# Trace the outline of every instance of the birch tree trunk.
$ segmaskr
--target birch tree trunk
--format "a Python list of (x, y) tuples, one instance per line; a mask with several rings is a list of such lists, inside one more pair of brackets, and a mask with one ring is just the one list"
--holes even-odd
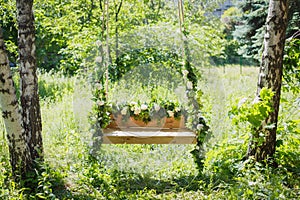
[(36, 48), (35, 43), (35, 32), (33, 11), (32, 8), (33, 4), (33, 0), (17, 0), (16, 2), (18, 17), (17, 15), (18, 27), (18, 43), (19, 53), (21, 89), (21, 111), (26, 140), (29, 146), (30, 151), (32, 160), (43, 159), (43, 148), (41, 130), (42, 132), (42, 127), (40, 109), (39, 99), (38, 94), (38, 81), (36, 73), (36, 57), (35, 53)]
[(13, 80), (9, 65), (7, 54), (5, 50), (4, 43), (1, 25), (0, 27), (0, 99), (2, 114), (4, 120), (8, 142), (9, 145), (10, 161), (12, 168), (13, 175), (20, 174), (21, 176), (25, 174), (28, 168), (31, 164), (31, 156), (27, 144), (25, 140), (24, 130), (22, 126), (21, 114), (20, 112), (17, 98)]
[[(272, 100), (273, 107), (273, 111), (269, 115), (264, 121), (261, 126), (257, 132), (253, 134), (252, 140), (250, 141), (247, 156), (254, 156), (256, 161), (262, 161), (274, 155), (276, 146), (276, 136), (280, 99), (282, 79), (283, 57), (286, 28), (287, 28), (288, 4), (288, 0), (270, 0), (269, 5), (268, 14), (266, 24), (266, 30), (264, 38), (264, 49), (262, 57), (262, 63), (260, 69), (258, 83), (257, 96), (259, 100), (259, 95), (262, 88), (265, 87), (270, 89), (274, 92), (274, 96)], [(264, 137), (264, 142), (260, 145), (256, 142), (260, 134), (258, 133), (263, 133)], [(267, 125), (273, 125), (271, 129), (270, 126), (266, 128)]]

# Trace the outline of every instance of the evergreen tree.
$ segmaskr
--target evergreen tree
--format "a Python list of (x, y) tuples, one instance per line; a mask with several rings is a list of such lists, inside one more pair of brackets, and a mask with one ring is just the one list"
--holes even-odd
[[(268, 4), (269, 0), (248, 0), (239, 2), (239, 7), (243, 14), (237, 19), (240, 23), (236, 25), (235, 30), (233, 33), (234, 38), (239, 42), (240, 47), (238, 53), (244, 57), (248, 58), (252, 58), (257, 62), (261, 59), (263, 38), (265, 27), (267, 14)], [(296, 0), (294, 1), (290, 1), (288, 19), (288, 25), (286, 33), (287, 38), (292, 36), (296, 31), (300, 29), (300, 0)]]
[(264, 30), (265, 20), (267, 16), (268, 0), (248, 0), (240, 3), (239, 6), (242, 12), (243, 13), (238, 21), (240, 21), (235, 30), (233, 34), (235, 39), (239, 41), (240, 47), (238, 53), (244, 57), (248, 58), (252, 58), (257, 61), (260, 60), (263, 40), (263, 36)]

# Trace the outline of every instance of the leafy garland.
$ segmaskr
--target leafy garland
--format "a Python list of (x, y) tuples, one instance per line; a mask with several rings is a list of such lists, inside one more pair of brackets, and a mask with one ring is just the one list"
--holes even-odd
[(186, 92), (188, 100), (189, 108), (187, 109), (188, 113), (188, 120), (187, 127), (196, 132), (197, 136), (197, 143), (195, 149), (191, 152), (193, 156), (198, 169), (202, 171), (204, 164), (205, 154), (204, 147), (204, 143), (207, 137), (210, 133), (209, 127), (206, 123), (206, 120), (203, 114), (200, 110), (202, 105), (201, 100), (202, 91), (197, 87), (197, 77), (192, 66), (189, 61), (186, 61), (184, 65), (185, 69), (182, 72), (183, 78), (186, 83)]
[(93, 98), (94, 104), (92, 109), (92, 113), (96, 113), (90, 116), (90, 122), (94, 124), (98, 124), (98, 127), (102, 129), (107, 127), (110, 124), (112, 115), (116, 116), (121, 115), (123, 120), (125, 121), (132, 117), (136, 120), (142, 121), (146, 124), (153, 119), (161, 119), (165, 117), (179, 119), (183, 113), (186, 113), (181, 106), (178, 101), (166, 100), (162, 100), (152, 99), (151, 102), (147, 103), (146, 102), (142, 103), (140, 101), (136, 102), (132, 102), (124, 104), (118, 104), (108, 103), (106, 100), (105, 92), (104, 88), (102, 84), (97, 83), (93, 93)]
[(159, 101), (156, 99), (152, 99), (151, 102), (147, 103), (141, 103), (140, 101), (136, 102), (131, 102), (127, 104), (117, 105), (113, 105), (112, 108), (112, 114), (117, 115), (121, 114), (123, 120), (127, 120), (131, 117), (132, 117), (136, 120), (142, 121), (146, 124), (152, 120), (152, 119), (156, 119), (159, 120), (165, 117), (170, 118), (174, 117), (175, 119), (179, 119), (183, 112), (184, 112), (179, 102), (170, 100), (164, 101)]

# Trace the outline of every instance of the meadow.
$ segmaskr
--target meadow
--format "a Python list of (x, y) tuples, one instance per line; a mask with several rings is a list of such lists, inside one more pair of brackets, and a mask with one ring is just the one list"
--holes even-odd
[[(94, 146), (88, 118), (92, 105), (92, 90), (88, 80), (83, 76), (66, 77), (60, 74), (50, 73), (39, 74), (41, 104), (43, 124), (43, 138), (45, 154), (44, 171), (38, 175), (37, 188), (24, 188), (12, 181), (8, 157), (8, 149), (3, 124), (1, 120), (0, 151), (0, 199), (297, 199), (300, 195), (300, 138), (299, 115), (300, 101), (298, 95), (283, 91), (278, 138), (283, 143), (278, 146), (276, 155), (277, 167), (244, 161), (243, 157), (247, 151), (248, 131), (247, 124), (233, 125), (229, 114), (232, 106), (238, 104), (244, 98), (253, 99), (256, 91), (258, 68), (252, 67), (243, 67), (241, 71), (239, 66), (226, 66), (226, 68), (211, 67), (203, 70), (203, 78), (199, 84), (203, 92), (203, 111), (209, 122), (212, 134), (205, 143), (206, 157), (204, 170), (199, 173), (192, 155), (193, 145), (110, 145)], [(96, 156), (91, 157), (90, 152), (96, 148)], [(28, 193), (29, 189), (34, 193)]]

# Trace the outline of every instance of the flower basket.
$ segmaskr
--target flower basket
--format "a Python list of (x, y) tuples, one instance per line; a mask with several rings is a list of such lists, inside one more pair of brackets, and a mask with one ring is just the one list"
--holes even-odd
[(130, 123), (131, 123), (135, 124), (132, 126), (139, 127), (163, 127), (163, 124), (164, 126), (166, 120), (164, 119), (166, 118), (159, 119), (161, 120), (153, 119), (151, 121), (147, 122), (147, 123), (139, 119), (135, 119), (134, 117), (130, 117)]
[(183, 116), (178, 117), (180, 118), (168, 117), (167, 116), (164, 126), (164, 128), (174, 129), (175, 128), (186, 128), (185, 125), (185, 120)]
[(142, 128), (157, 128), (170, 129), (174, 129), (185, 128), (185, 121), (183, 116), (178, 117), (180, 118), (168, 117), (164, 117), (160, 119), (150, 119), (152, 120), (146, 123), (140, 119), (136, 119), (132, 116), (126, 120), (122, 119), (122, 115), (111, 115), (111, 121), (109, 125), (105, 128), (115, 129), (126, 128), (134, 127), (135, 128), (141, 127)]

